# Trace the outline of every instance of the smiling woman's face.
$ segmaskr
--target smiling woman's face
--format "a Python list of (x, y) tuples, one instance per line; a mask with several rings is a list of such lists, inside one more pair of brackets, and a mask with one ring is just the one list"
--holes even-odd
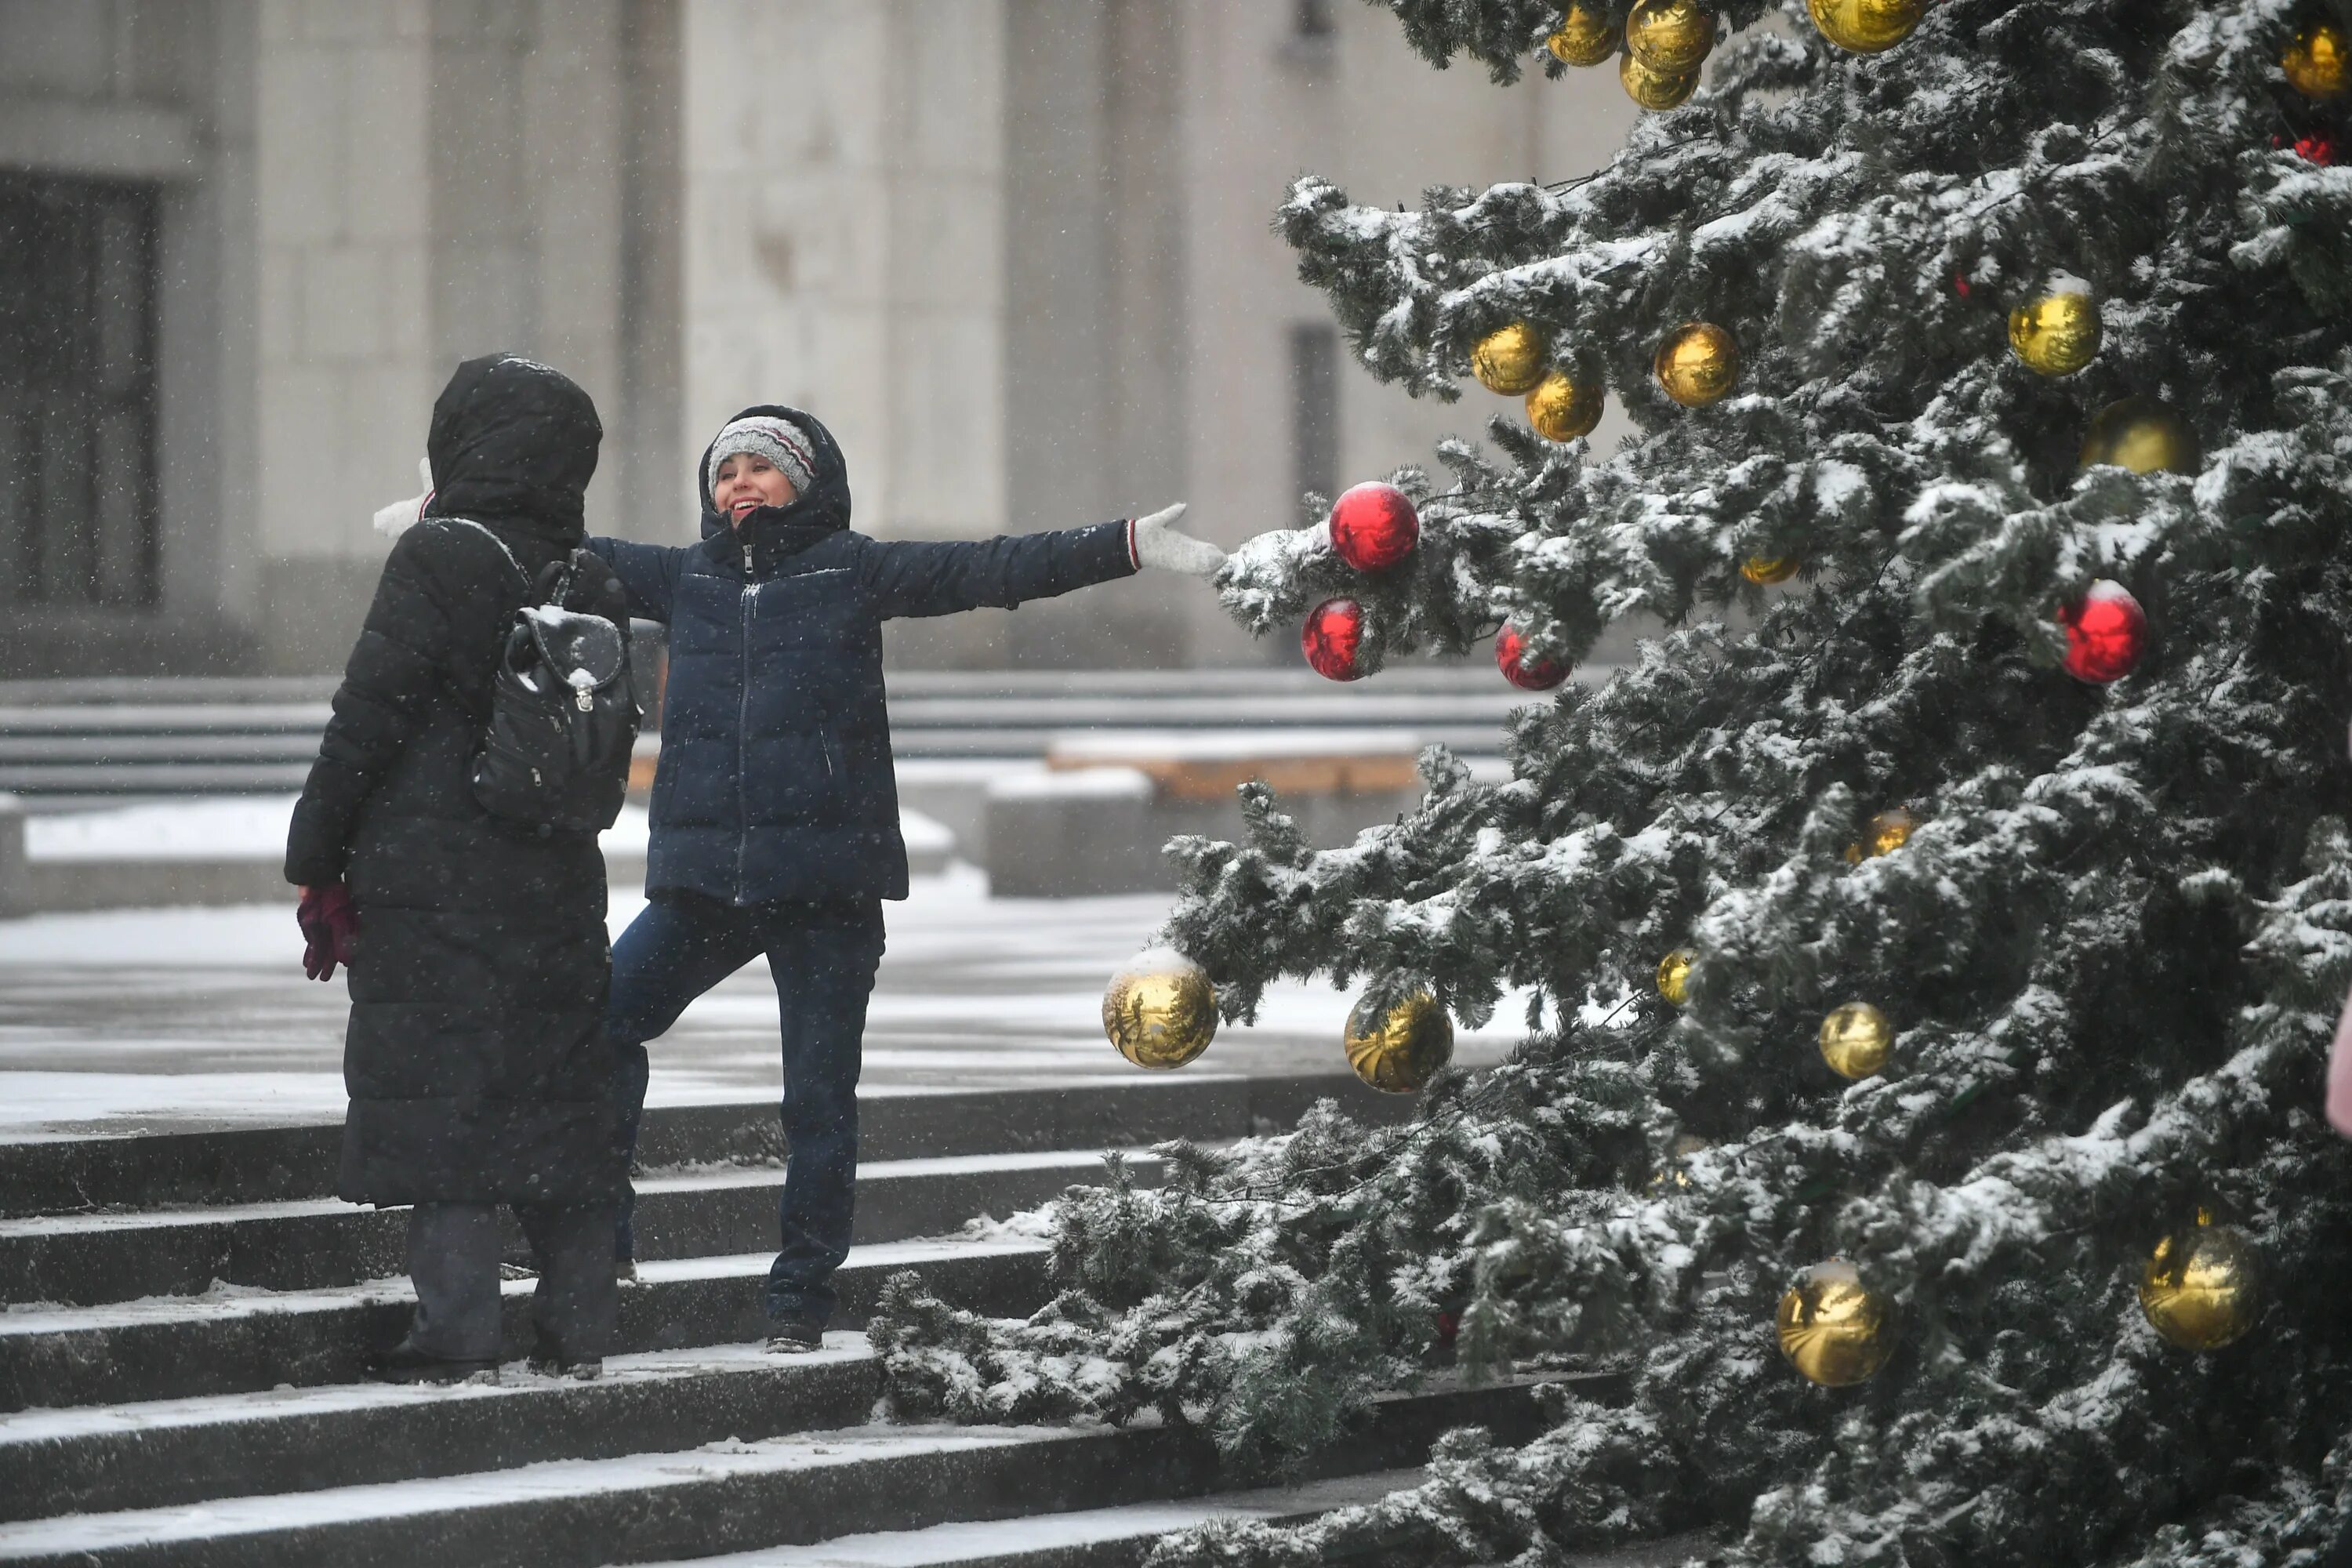
[(753, 452), (731, 455), (721, 461), (713, 482), (713, 501), (718, 510), (734, 528), (753, 510), (761, 506), (782, 507), (796, 500), (796, 492), (788, 478), (765, 458)]

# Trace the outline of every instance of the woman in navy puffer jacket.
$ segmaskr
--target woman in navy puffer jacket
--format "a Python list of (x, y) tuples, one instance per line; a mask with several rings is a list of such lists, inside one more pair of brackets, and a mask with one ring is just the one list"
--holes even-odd
[[(652, 806), (646, 910), (614, 943), (610, 1034), (622, 1057), (623, 1119), (632, 1146), (647, 1077), (644, 1042), (665, 1032), (688, 1003), (755, 956), (767, 954), (780, 996), (788, 1168), (782, 1201), (782, 1247), (766, 1292), (774, 1349), (814, 1346), (835, 1303), (829, 1279), (849, 1247), (856, 1142), (856, 1089), (866, 1003), (884, 944), (879, 900), (907, 897), (908, 882), (885, 701), (880, 627), (885, 619), (1014, 605), (1127, 575), (1148, 564), (1209, 576), (1223, 563), (1222, 551), (1171, 529), (1181, 506), (1143, 520), (976, 542), (886, 542), (854, 532), (844, 458), (822, 423), (793, 408), (761, 405), (735, 416), (701, 462), (704, 539), (693, 547), (663, 547), (601, 538), (587, 542), (623, 582), (634, 616), (668, 624), (670, 659)], [(634, 1249), (625, 1210), (618, 1239), (619, 1268), (630, 1272)]]

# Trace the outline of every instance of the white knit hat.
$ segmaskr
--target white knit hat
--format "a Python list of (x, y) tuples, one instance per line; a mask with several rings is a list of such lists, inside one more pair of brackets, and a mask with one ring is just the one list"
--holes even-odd
[(749, 454), (763, 457), (789, 479), (796, 494), (806, 495), (814, 480), (814, 444), (804, 430), (791, 420), (777, 416), (754, 415), (737, 419), (724, 426), (709, 449), (702, 479), (706, 501), (713, 495), (718, 469), (728, 457)]

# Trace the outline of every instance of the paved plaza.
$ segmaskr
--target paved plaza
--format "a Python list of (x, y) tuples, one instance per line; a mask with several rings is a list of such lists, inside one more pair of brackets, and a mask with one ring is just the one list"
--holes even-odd
[[(338, 1121), (345, 1106), (339, 1065), (347, 1001), (343, 984), (305, 981), (290, 899), (283, 904), (42, 916), (0, 923), (0, 1139)], [(887, 906), (889, 941), (866, 1034), (865, 1082), (870, 1092), (1066, 1083), (1137, 1073), (1106, 1042), (1098, 1021), (1102, 987), (1113, 970), (1151, 937), (1171, 901), (1165, 893), (1060, 900), (991, 899), (980, 873), (961, 866), (915, 881), (911, 899)], [(695, 1004), (668, 1036), (653, 1043), (652, 1104), (772, 1099), (779, 1088), (776, 1002), (762, 963), (755, 963)], [(1190, 1073), (1265, 1074), (1341, 1069), (1340, 1033), (1349, 997), (1323, 984), (1286, 984), (1270, 992), (1255, 1027), (1226, 1026)], [(1486, 1031), (1460, 1033), (1458, 1060), (1491, 1063), (1510, 1044), (1522, 1009), (1507, 1001)], [(611, 920), (616, 933), (643, 904), (616, 889)]]

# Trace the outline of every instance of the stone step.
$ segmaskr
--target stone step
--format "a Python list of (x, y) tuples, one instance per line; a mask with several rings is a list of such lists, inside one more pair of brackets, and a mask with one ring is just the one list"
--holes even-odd
[[(1234, 1486), (1205, 1437), (1150, 1423), (1124, 1428), (843, 1427), (612, 1458), (557, 1460), (492, 1471), (210, 1501), (192, 1506), (66, 1516), (0, 1526), (0, 1562), (64, 1565), (236, 1564), (241, 1568), (332, 1563), (351, 1568), (524, 1563), (558, 1568), (694, 1557), (968, 1521), (1032, 1517), (1207, 1494)], [(1361, 1433), (1310, 1459), (1302, 1480), (1417, 1464), (1440, 1432), (1475, 1422), (1518, 1442), (1539, 1429), (1541, 1412), (1524, 1383), (1384, 1397)], [(1596, 1384), (1596, 1398), (1622, 1393)]]
[[(803, 1545), (783, 1546), (656, 1564), (653, 1568), (1140, 1568), (1162, 1537), (1212, 1522), (1299, 1523), (1349, 1507), (1363, 1505), (1421, 1484), (1426, 1471), (1412, 1468), (1386, 1470), (1294, 1485), (1015, 1519), (940, 1524), (919, 1530), (867, 1533)], [(1705, 1553), (1708, 1540), (1701, 1533), (1654, 1542), (1569, 1553), (1559, 1560), (1561, 1568), (1663, 1568)]]
[[(1337, 1098), (1362, 1120), (1393, 1121), (1411, 1115), (1414, 1097), (1381, 1095), (1345, 1073), (1253, 1078), (1189, 1072), (1079, 1085), (949, 1090), (867, 1089), (860, 1095), (861, 1157), (867, 1162), (987, 1153), (1139, 1146), (1177, 1137), (1213, 1142), (1290, 1127), (1317, 1099)], [(331, 1198), (341, 1138), (339, 1123), (202, 1132), (0, 1142), (0, 1218), (95, 1210), (287, 1202)], [(643, 1166), (773, 1162), (784, 1153), (772, 1100), (649, 1110), (637, 1155)]]
[[(359, 1381), (370, 1352), (398, 1338), (415, 1300), (404, 1278), (284, 1294), (224, 1288), (201, 1297), (152, 1300), (93, 1307), (18, 1308), (0, 1314), (0, 1412), (170, 1399)], [(764, 1288), (771, 1251), (647, 1263), (621, 1294), (620, 1351), (629, 1352), (748, 1342), (765, 1334)], [(836, 1325), (862, 1325), (885, 1279), (902, 1268), (916, 1268), (940, 1298), (990, 1316), (1026, 1315), (1049, 1296), (1046, 1245), (1031, 1240), (942, 1240), (898, 1242), (854, 1249), (835, 1280), (840, 1298)], [(502, 1286), (508, 1347), (518, 1355), (529, 1349), (530, 1279), (516, 1279)]]
[(834, 1331), (821, 1352), (779, 1356), (755, 1342), (608, 1357), (604, 1377), (592, 1384), (530, 1373), (520, 1361), (502, 1367), (500, 1382), (442, 1386), (361, 1383), (0, 1415), (0, 1521), (184, 1505), (221, 1499), (455, 1475), (566, 1458), (597, 1458), (856, 1424), (866, 1417), (878, 1392), (878, 1366), (862, 1333)]
[[(149, 1297), (201, 1295), (217, 1284), (279, 1291), (314, 1291), (402, 1273), (407, 1215), (405, 1208), (362, 1209), (330, 1198), (190, 1209), (104, 1212), (0, 1220), (0, 1303), (105, 1304)], [(854, 1244), (867, 1245), (948, 1234), (976, 1215), (1005, 1216), (1046, 1202), (1071, 1185), (1101, 1179), (1102, 1153), (1045, 1152), (862, 1163), (858, 1173)], [(652, 1173), (636, 1178), (635, 1256), (642, 1261), (747, 1252), (775, 1245), (782, 1169), (773, 1164)], [(1127, 1166), (1140, 1184), (1157, 1184), (1160, 1166), (1149, 1152), (1130, 1151)], [(518, 1233), (510, 1238), (510, 1255), (526, 1257)]]

